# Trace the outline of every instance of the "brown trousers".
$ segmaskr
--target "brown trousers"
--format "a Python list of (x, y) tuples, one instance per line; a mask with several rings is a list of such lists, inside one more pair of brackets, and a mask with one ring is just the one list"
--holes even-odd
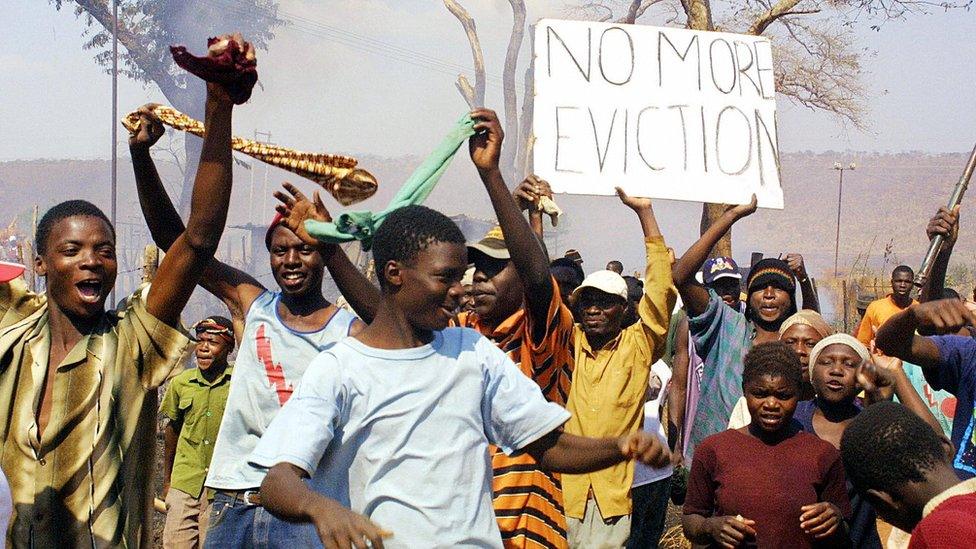
[(203, 490), (200, 498), (195, 498), (177, 489), (170, 488), (165, 501), (168, 508), (163, 534), (163, 549), (197, 549), (203, 546), (209, 515), (209, 507), (206, 495), (207, 491)]

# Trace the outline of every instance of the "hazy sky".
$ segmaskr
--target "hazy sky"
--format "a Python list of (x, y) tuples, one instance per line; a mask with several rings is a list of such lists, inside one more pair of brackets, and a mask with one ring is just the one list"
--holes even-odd
[[(259, 69), (263, 89), (257, 89), (250, 103), (236, 111), (235, 132), (271, 131), (274, 141), (301, 149), (394, 155), (425, 154), (466, 107), (453, 85), (458, 72), (470, 72), (470, 52), (461, 27), (438, 0), (282, 0), (280, 10), (293, 24), (279, 30), (268, 51), (260, 52)], [(857, 28), (858, 46), (874, 53), (864, 57), (865, 83), (869, 93), (868, 133), (845, 127), (831, 117), (780, 102), (780, 139), (782, 150), (833, 150), (967, 152), (976, 138), (976, 13), (962, 11), (936, 12), (889, 23), (879, 32)], [(0, 160), (40, 158), (106, 158), (110, 155), (111, 79), (92, 60), (93, 51), (82, 51), (84, 22), (75, 18), (70, 5), (59, 13), (46, 1), (4, 3), (0, 52)], [(488, 106), (500, 109), (500, 76), (511, 16), (507, 1), (468, 0), (465, 4), (477, 20), (489, 72)], [(147, 101), (165, 101), (156, 89), (121, 79), (120, 115)], [(529, 1), (529, 22), (545, 16), (563, 16), (564, 0)], [(189, 45), (198, 52), (204, 48), (202, 43)]]

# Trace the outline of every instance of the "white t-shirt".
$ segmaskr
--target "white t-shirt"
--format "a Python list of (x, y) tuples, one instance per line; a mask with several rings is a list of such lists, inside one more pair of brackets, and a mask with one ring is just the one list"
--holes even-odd
[[(655, 434), (663, 444), (667, 445), (666, 432), (660, 418), (660, 410), (661, 404), (667, 395), (672, 374), (671, 370), (663, 360), (659, 360), (651, 366), (652, 380), (655, 375), (660, 379), (661, 388), (656, 398), (646, 402), (644, 406), (644, 416), (643, 431), (651, 434)], [(637, 487), (671, 477), (673, 469), (670, 463), (659, 469), (652, 468), (638, 461), (636, 461), (632, 487)]]
[(370, 518), (375, 524), (395, 534), (384, 543), (388, 547), (502, 546), (492, 506), (489, 442), (511, 454), (561, 426), (570, 416), (563, 408), (545, 400), (538, 386), (518, 369), (495, 345), (471, 329), (449, 328), (435, 334), (431, 344), (406, 350), (373, 349), (350, 337), (314, 358), (296, 391), (272, 422), (249, 459), (253, 464), (267, 468), (285, 461), (312, 473), (312, 488)]
[(256, 445), (263, 432), (290, 397), (309, 364), (321, 351), (348, 335), (355, 319), (354, 315), (340, 308), (320, 330), (307, 332), (292, 330), (281, 321), (276, 308), (282, 294), (265, 290), (252, 304), (246, 316), (241, 346), (236, 360), (226, 405), (216, 441), (204, 440), (203, 444), (215, 444), (205, 486), (221, 490), (244, 490), (257, 488), (263, 480), (265, 472), (248, 465), (246, 458)]

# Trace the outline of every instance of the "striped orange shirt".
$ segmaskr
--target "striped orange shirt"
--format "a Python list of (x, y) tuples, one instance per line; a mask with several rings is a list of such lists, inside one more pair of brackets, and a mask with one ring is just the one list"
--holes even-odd
[[(508, 456), (493, 445), (490, 450), (492, 455), (494, 507), (504, 546), (509, 549), (522, 548), (567, 548), (566, 525), (559, 474), (544, 472), (528, 453)], [(532, 342), (533, 320), (524, 307), (492, 330), (481, 324), (476, 314), (462, 313), (458, 319), (459, 325), (475, 329), (496, 343), (523, 372), (537, 383), (548, 400), (564, 406), (568, 397), (572, 373), (571, 339), (574, 325), (572, 314), (562, 303), (555, 281), (553, 281), (553, 296), (547, 316), (545, 337), (537, 345)]]

